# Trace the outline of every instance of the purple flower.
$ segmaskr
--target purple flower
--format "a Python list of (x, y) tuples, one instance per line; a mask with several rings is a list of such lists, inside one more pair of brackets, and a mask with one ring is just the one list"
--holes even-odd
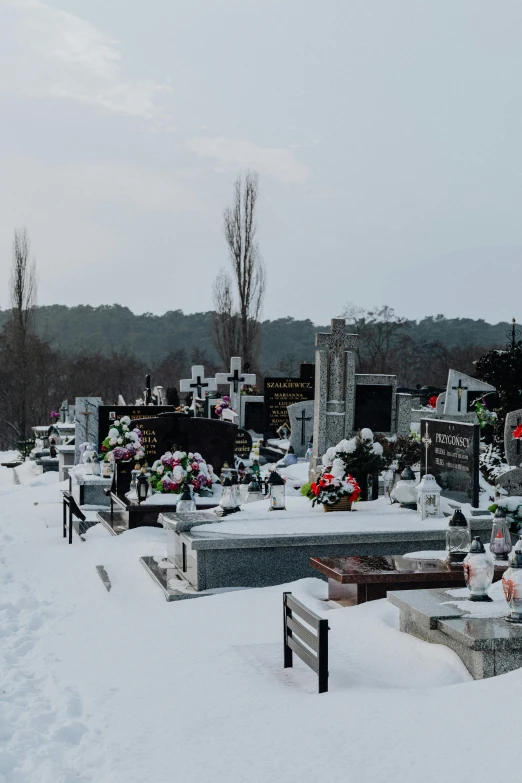
[(119, 460), (123, 458), (125, 451), (124, 449), (120, 447), (116, 447), (113, 451), (113, 455), (115, 460)]

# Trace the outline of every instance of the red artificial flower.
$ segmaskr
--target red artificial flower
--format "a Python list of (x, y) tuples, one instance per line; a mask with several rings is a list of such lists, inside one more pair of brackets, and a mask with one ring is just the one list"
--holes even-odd
[(434, 395), (430, 397), (427, 402), (427, 406), (432, 408), (436, 408), (437, 399), (438, 395)]
[(513, 432), (513, 438), (516, 439), (522, 439), (522, 425), (518, 425)]
[(320, 488), (318, 484), (314, 482), (314, 483), (311, 484), (311, 490), (313, 494), (317, 497), (320, 493)]
[(102, 451), (107, 451), (107, 447), (106, 447), (102, 445)]

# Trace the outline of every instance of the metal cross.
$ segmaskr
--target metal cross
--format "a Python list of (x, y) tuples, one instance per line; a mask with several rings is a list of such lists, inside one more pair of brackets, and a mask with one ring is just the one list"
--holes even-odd
[(468, 390), (468, 387), (463, 387), (462, 385), (462, 381), (460, 378), (459, 381), (458, 386), (455, 386), (451, 388), (458, 391), (458, 412), (461, 412), (461, 404), (462, 394), (464, 390)]
[(424, 444), (425, 448), (425, 474), (428, 474), (428, 449), (432, 442), (432, 440), (429, 436), (428, 426), (428, 422), (426, 420), (425, 429), (425, 434), (422, 439), (422, 443)]
[(305, 417), (305, 409), (302, 409), (301, 414), (301, 416), (297, 417), (296, 416), (296, 421), (301, 422), (301, 445), (305, 445), (305, 422), (307, 421), (311, 421), (311, 417)]

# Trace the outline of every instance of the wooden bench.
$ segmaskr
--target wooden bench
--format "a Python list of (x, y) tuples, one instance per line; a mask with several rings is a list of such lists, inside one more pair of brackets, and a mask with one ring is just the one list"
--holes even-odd
[[(318, 616), (293, 597), (292, 592), (283, 592), (284, 633), (284, 668), (293, 667), (293, 652), (297, 655), (302, 661), (318, 674), (318, 693), (328, 692), (328, 621)], [(302, 619), (306, 624), (306, 626), (301, 623), (298, 618)]]

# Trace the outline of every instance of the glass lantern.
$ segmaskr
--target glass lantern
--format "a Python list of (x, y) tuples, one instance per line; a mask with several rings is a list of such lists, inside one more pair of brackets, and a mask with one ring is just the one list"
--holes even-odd
[(228, 463), (224, 461), (221, 471), (220, 476), (221, 482), (223, 486), (226, 479), (231, 479), (232, 473), (232, 472)]
[(234, 472), (231, 478), (232, 487), (235, 499), (236, 506), (239, 506), (241, 502), (241, 496), (240, 487), (237, 476)]
[(431, 518), (440, 518), (440, 502), (441, 488), (438, 484), (434, 476), (430, 474), (425, 474), (417, 487), (417, 512), (422, 519)]
[(493, 518), (492, 531), (490, 545), (490, 551), (494, 556), (496, 560), (507, 561), (512, 548), (509, 526), (505, 513), (498, 507)]
[(417, 491), (415, 474), (408, 465), (402, 472), (400, 476), (400, 480), (396, 483), (393, 492), (393, 499), (399, 502), (401, 507), (415, 510), (417, 507)]
[(278, 472), (274, 469), (271, 473), (267, 481), (270, 504), (269, 511), (277, 510), (286, 510), (285, 503), (285, 482)]
[(405, 467), (403, 461), (397, 461), (393, 474), (393, 476), (388, 488), (389, 495), (391, 504), (392, 503), (396, 502), (393, 493), (396, 486), (400, 480), (403, 471)]
[(229, 514), (234, 513), (240, 510), (237, 502), (236, 493), (230, 478), (226, 477), (223, 481), (223, 489), (217, 513), (221, 516), (225, 516)]
[(90, 452), (87, 455), (84, 460), (85, 468), (85, 475), (92, 475), (93, 473), (93, 467), (92, 456)]
[(249, 503), (258, 501), (263, 500), (264, 494), (260, 483), (257, 476), (254, 474), (248, 486), (247, 502)]
[(138, 503), (141, 504), (147, 497), (149, 489), (149, 482), (146, 475), (144, 470), (141, 471), (137, 479), (136, 486), (136, 491), (138, 499)]
[(184, 483), (181, 495), (176, 507), (176, 512), (192, 512), (196, 511), (196, 504), (191, 494), (190, 487), (187, 483)]
[(97, 453), (95, 453), (92, 459), (93, 475), (96, 476), (101, 476), (101, 465), (99, 457)]
[(460, 509), (456, 509), (453, 513), (449, 520), (446, 535), (446, 549), (448, 553), (447, 560), (449, 564), (458, 563), (462, 563), (466, 557), (469, 551), (471, 543), (471, 534), (468, 522)]
[(518, 541), (512, 556), (510, 566), (504, 573), (502, 577), (502, 585), (505, 597), (511, 609), (511, 614), (505, 618), (508, 622), (522, 624), (522, 549), (517, 549)]
[(252, 478), (251, 474), (245, 473), (240, 482), (239, 488), (240, 492), (240, 503), (244, 503), (248, 502), (248, 489)]
[(475, 537), (471, 544), (469, 552), (464, 561), (464, 575), (466, 584), (470, 591), (469, 600), (474, 601), (488, 602), (492, 601), (487, 592), (492, 583), (494, 574), (494, 565), (492, 557), (485, 549), (480, 537)]

